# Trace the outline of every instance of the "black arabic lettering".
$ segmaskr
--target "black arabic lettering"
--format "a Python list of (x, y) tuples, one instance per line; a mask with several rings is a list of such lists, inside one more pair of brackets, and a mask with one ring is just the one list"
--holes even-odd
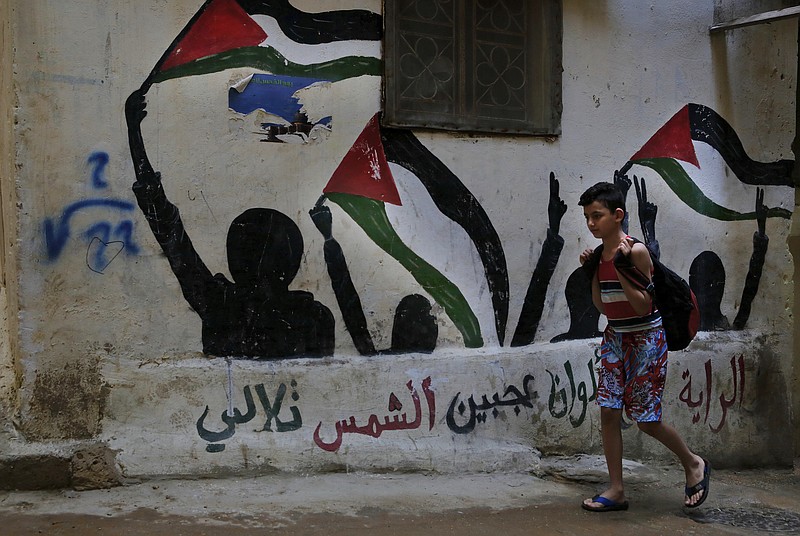
[[(472, 395), (467, 401), (467, 406), (463, 401), (459, 403), (460, 392), (455, 395), (451, 402), (446, 415), (446, 422), (450, 430), (457, 434), (466, 434), (474, 430), (476, 423), (476, 407)], [(463, 417), (469, 407), (469, 416), (465, 424), (461, 425), (457, 424), (455, 420), (455, 411), (457, 402), (458, 414)]]
[[(561, 418), (567, 415), (570, 409), (567, 399), (566, 389), (564, 388), (557, 391), (557, 387), (559, 386), (561, 379), (556, 373), (555, 377), (550, 371), (545, 371), (551, 376), (551, 386), (550, 395), (548, 401), (548, 406), (551, 416), (557, 419)], [(557, 397), (560, 404), (563, 404), (563, 410), (555, 411), (556, 403)]]
[(247, 412), (243, 415), (238, 408), (234, 408), (232, 416), (228, 414), (227, 410), (222, 412), (221, 420), (226, 424), (227, 428), (220, 432), (212, 432), (204, 428), (204, 422), (209, 412), (209, 408), (207, 405), (203, 414), (197, 422), (197, 428), (199, 436), (203, 439), (212, 443), (223, 441), (232, 437), (235, 433), (236, 424), (243, 424), (253, 419), (256, 413), (256, 409), (250, 388), (247, 385), (244, 389), (244, 394), (247, 407)]
[[(551, 416), (558, 419), (568, 417), (573, 428), (579, 428), (585, 421), (588, 410), (589, 403), (597, 399), (597, 384), (591, 358), (587, 363), (587, 367), (592, 383), (592, 388), (590, 392), (586, 381), (576, 382), (575, 376), (570, 360), (563, 364), (569, 388), (569, 393), (565, 384), (561, 389), (561, 376), (547, 371), (551, 378), (551, 387), (548, 406)], [(577, 400), (581, 408), (580, 413), (576, 418), (573, 414)]]
[[(286, 385), (281, 383), (271, 404), (267, 395), (263, 384), (259, 384), (255, 386), (256, 392), (263, 407), (267, 417), (264, 425), (261, 431), (272, 431), (271, 424), (274, 418), (277, 432), (285, 432), (297, 430), (302, 426), (302, 419), (299, 410), (296, 406), (291, 406), (289, 409), (293, 418), (291, 421), (283, 422), (279, 416), (282, 407), (283, 399), (286, 393)], [(296, 392), (291, 396), (294, 398)]]
[(588, 407), (588, 397), (586, 383), (581, 381), (577, 389), (577, 398), (582, 402), (582, 408), (580, 416), (576, 419), (573, 417), (571, 411), (569, 417), (570, 422), (574, 428), (578, 427), (584, 422), (586, 415)]
[[(457, 393), (450, 403), (446, 416), (447, 425), (455, 434), (466, 434), (473, 431), (478, 422), (482, 423), (486, 421), (488, 411), (494, 418), (498, 418), (503, 414), (496, 408), (513, 406), (515, 414), (519, 415), (521, 406), (533, 408), (532, 400), (539, 394), (530, 391), (530, 385), (534, 380), (534, 376), (529, 374), (523, 378), (523, 391), (512, 385), (508, 386), (505, 390), (502, 397), (497, 393), (493, 394), (491, 402), (486, 395), (482, 395), (480, 404), (476, 404), (474, 396), (470, 396), (466, 402), (460, 401), (461, 392)], [(461, 425), (456, 421), (456, 413), (461, 417), (467, 419)], [(509, 395), (514, 395), (510, 399)]]
[(435, 395), (434, 391), (430, 388), (431, 384), (431, 380), (430, 375), (423, 380), (422, 385), (423, 393), (424, 393), (429, 410), (429, 430), (432, 430), (435, 423), (436, 406), (435, 399)]
[[(257, 409), (250, 386), (245, 386), (243, 390), (247, 410), (243, 414), (240, 409), (234, 408), (230, 415), (227, 410), (223, 411), (220, 418), (227, 428), (220, 431), (212, 431), (205, 428), (205, 421), (210, 411), (208, 405), (196, 424), (198, 434), (201, 438), (210, 443), (218, 443), (230, 438), (235, 434), (236, 426), (253, 420), (257, 414)], [(296, 406), (291, 406), (290, 411), (294, 420), (287, 422), (282, 422), (278, 417), (286, 391), (286, 385), (282, 383), (279, 387), (273, 404), (270, 403), (265, 391), (263, 384), (256, 385), (255, 389), (268, 418), (262, 430), (271, 431), (270, 423), (275, 419), (277, 432), (284, 432), (296, 430), (302, 426), (302, 419), (299, 410)], [(224, 445), (207, 445), (208, 452), (219, 452), (224, 450)], [(296, 391), (297, 382), (293, 379), (291, 383), (293, 390), (291, 397), (295, 402), (300, 398)]]
[(225, 430), (218, 432), (214, 432), (207, 430), (204, 426), (204, 422), (209, 412), (209, 406), (206, 406), (205, 410), (197, 422), (196, 425), (199, 436), (204, 440), (213, 443), (226, 440), (233, 436), (235, 432), (235, 423), (232, 419), (226, 422), (227, 426)]

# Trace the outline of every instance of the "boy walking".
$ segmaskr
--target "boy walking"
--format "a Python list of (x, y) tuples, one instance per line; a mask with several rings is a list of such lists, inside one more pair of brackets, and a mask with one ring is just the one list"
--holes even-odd
[(698, 507), (706, 500), (709, 490), (710, 464), (690, 450), (676, 430), (661, 421), (661, 399), (665, 383), (667, 364), (667, 344), (659, 313), (649, 293), (635, 286), (619, 273), (614, 261), (616, 255), (620, 266), (626, 264), (651, 278), (653, 267), (649, 252), (644, 244), (635, 241), (622, 230), (622, 223), (625, 216), (624, 194), (614, 183), (600, 182), (587, 189), (580, 197), (579, 204), (583, 208), (588, 228), (594, 237), (602, 240), (602, 253), (596, 256), (591, 248), (580, 254), (580, 263), (591, 277), (593, 303), (599, 311), (607, 316), (608, 322), (601, 345), (601, 362), (598, 369), (598, 402), (600, 406), (602, 443), (610, 479), (610, 488), (581, 504), (584, 509), (596, 512), (628, 510), (622, 478), (622, 445), (621, 422), (623, 408), (641, 431), (657, 439), (678, 457), (685, 470), (686, 483), (684, 505), (691, 508)]

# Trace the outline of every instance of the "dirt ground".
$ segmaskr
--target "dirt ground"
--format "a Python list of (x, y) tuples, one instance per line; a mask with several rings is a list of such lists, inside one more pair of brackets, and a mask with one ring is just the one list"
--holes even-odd
[(218, 480), (151, 480), (104, 491), (0, 492), (0, 534), (71, 536), (103, 534), (126, 536), (150, 535), (225, 536), (276, 534), (377, 536), (422, 534), (470, 536), (500, 534), (509, 536), (539, 534), (639, 536), (674, 534), (722, 535), (739, 534), (800, 534), (800, 477), (788, 469), (741, 471), (714, 471), (708, 501), (699, 509), (689, 510), (682, 508), (682, 471), (675, 467), (653, 468), (652, 477), (627, 486), (630, 511), (599, 514), (581, 510), (581, 499), (603, 489), (601, 484), (540, 479), (528, 474), (453, 475), (387, 474), (340, 474), (305, 476), (278, 475)]

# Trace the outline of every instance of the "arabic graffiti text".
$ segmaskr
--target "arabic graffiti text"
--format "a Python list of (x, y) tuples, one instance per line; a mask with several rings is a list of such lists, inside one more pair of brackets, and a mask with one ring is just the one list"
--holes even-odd
[[(746, 381), (744, 356), (740, 355), (731, 357), (730, 361), (732, 386), (722, 386), (719, 381), (716, 387), (720, 395), (714, 400), (713, 394), (714, 390), (711, 359), (707, 360), (704, 365), (704, 382), (697, 390), (697, 396), (693, 395), (693, 378), (688, 368), (682, 374), (682, 378), (686, 383), (679, 396), (679, 400), (694, 412), (692, 419), (693, 424), (697, 424), (701, 419), (702, 414), (703, 423), (708, 425), (712, 432), (717, 433), (725, 426), (729, 409), (737, 404), (740, 409), (744, 398)], [(720, 409), (720, 416), (717, 423), (713, 425), (714, 419), (709, 423), (709, 417), (711, 413), (711, 406), (718, 400)]]
[(523, 387), (522, 391), (513, 385), (507, 386), (502, 396), (496, 392), (492, 396), (490, 401), (484, 393), (479, 403), (475, 402), (474, 396), (470, 395), (466, 402), (460, 400), (461, 392), (457, 393), (453, 398), (449, 406), (446, 416), (446, 422), (451, 431), (457, 434), (466, 434), (472, 432), (478, 423), (485, 423), (489, 414), (495, 419), (505, 417), (505, 411), (497, 408), (512, 407), (517, 417), (521, 412), (520, 407), (533, 408), (532, 401), (539, 395), (529, 389), (534, 380), (534, 376), (529, 374), (523, 378)]
[[(313, 438), (316, 445), (327, 452), (336, 452), (341, 447), (344, 434), (359, 434), (377, 438), (387, 431), (413, 430), (419, 428), (423, 422), (421, 399), (417, 390), (413, 385), (413, 381), (409, 380), (406, 385), (410, 393), (414, 411), (414, 417), (412, 421), (408, 421), (408, 413), (396, 414), (392, 417), (385, 415), (382, 422), (376, 414), (370, 414), (366, 424), (358, 425), (354, 416), (334, 422), (335, 437), (329, 441), (324, 439), (321, 430), (323, 423), (319, 423), (314, 432)], [(421, 384), (428, 408), (428, 429), (432, 431), (435, 421), (435, 394), (431, 387), (431, 377), (426, 377)], [(393, 392), (389, 394), (388, 413), (399, 412), (404, 408), (398, 397)]]
[[(257, 410), (252, 391), (254, 389), (265, 415), (264, 425), (255, 432), (288, 432), (297, 430), (302, 427), (302, 417), (297, 406), (292, 405), (287, 408), (292, 420), (285, 421), (280, 418), (287, 391), (287, 385), (282, 383), (278, 386), (275, 396), (270, 401), (263, 383), (255, 385), (252, 390), (249, 385), (244, 387), (243, 392), (246, 406), (246, 410), (243, 414), (240, 409), (234, 408), (223, 411), (220, 418), (225, 427), (219, 431), (208, 430), (204, 425), (210, 411), (208, 405), (196, 424), (198, 434), (201, 438), (209, 443), (205, 449), (209, 452), (222, 452), (225, 448), (225, 444), (219, 443), (232, 437), (236, 432), (236, 426), (251, 422), (257, 415)], [(297, 382), (293, 379), (290, 383), (292, 390), (290, 397), (292, 401), (296, 402), (300, 399), (297, 390)]]

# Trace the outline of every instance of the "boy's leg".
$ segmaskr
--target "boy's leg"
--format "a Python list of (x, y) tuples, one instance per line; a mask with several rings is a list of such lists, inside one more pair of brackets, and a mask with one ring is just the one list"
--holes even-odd
[[(625, 501), (622, 477), (622, 443), (621, 422), (623, 407), (623, 395), (625, 388), (625, 372), (623, 364), (624, 349), (625, 343), (622, 336), (607, 328), (604, 333), (601, 348), (601, 360), (597, 369), (598, 383), (597, 402), (600, 406), (601, 426), (601, 432), (603, 447), (610, 479), (610, 487), (599, 495), (616, 502), (621, 503)], [(589, 499), (584, 500), (584, 505), (595, 509), (604, 506)]]
[[(638, 428), (660, 442), (677, 456), (684, 468), (687, 486), (692, 486), (702, 481), (704, 476), (705, 464), (703, 458), (693, 453), (688, 447), (676, 430), (672, 427), (660, 421), (656, 422), (646, 422), (638, 423)], [(703, 496), (705, 489), (696, 494), (685, 498), (685, 504), (689, 506), (696, 504)]]
[[(610, 480), (610, 487), (600, 495), (617, 503), (625, 502), (622, 466), (622, 460), (623, 446), (621, 428), (622, 410), (605, 407), (601, 407), (601, 431), (603, 448)], [(589, 498), (583, 502), (588, 506), (598, 508), (604, 505), (594, 502)]]
[[(636, 349), (633, 367), (641, 372), (626, 385), (626, 402), (631, 410), (631, 417), (637, 421), (639, 429), (658, 440), (678, 457), (685, 470), (687, 488), (703, 481), (705, 465), (703, 459), (692, 452), (675, 429), (661, 421), (661, 402), (666, 379), (668, 351), (666, 339), (663, 329), (658, 329), (640, 333), (636, 338)], [(696, 504), (706, 491), (701, 491), (685, 499), (685, 505), (690, 506)]]

